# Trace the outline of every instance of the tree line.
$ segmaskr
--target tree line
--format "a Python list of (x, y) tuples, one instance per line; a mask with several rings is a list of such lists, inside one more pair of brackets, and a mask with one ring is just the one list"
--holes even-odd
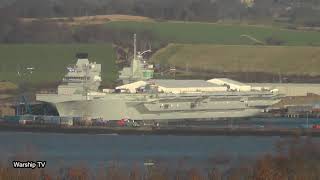
[[(7, 3), (0, 2), (0, 43), (102, 43), (112, 43), (122, 47), (131, 47), (133, 30), (125, 29), (114, 29), (99, 25), (90, 25), (73, 28), (64, 24), (54, 23), (45, 20), (46, 17), (70, 17), (90, 15), (109, 14), (128, 14), (152, 17), (158, 20), (208, 21), (213, 22), (224, 20), (237, 20), (241, 21), (252, 20), (259, 21), (263, 19), (262, 23), (266, 20), (272, 21), (276, 19), (279, 21), (283, 21), (291, 23), (294, 29), (296, 23), (308, 26), (316, 26), (320, 25), (320, 0), (255, 0), (253, 6), (247, 6), (240, 0), (135, 0), (70, 0), (66, 1), (58, 0), (8, 0)], [(153, 43), (153, 49), (161, 48), (168, 43), (161, 39), (157, 38), (151, 30), (147, 30), (139, 32), (144, 39), (139, 39), (143, 48), (150, 42)], [(270, 38), (265, 41), (273, 45), (280, 45), (284, 43), (274, 38)], [(20, 20), (22, 17), (30, 17), (37, 18), (40, 20), (26, 23)]]
[[(19, 17), (15, 16), (11, 13), (0, 12), (0, 43), (68, 43), (111, 43), (119, 45), (126, 47), (132, 45), (133, 34), (136, 33), (132, 30), (124, 29), (114, 29), (99, 25), (91, 25), (75, 27), (71, 27), (67, 25), (48, 21), (41, 19), (35, 21), (29, 22), (21, 21)], [(139, 39), (139, 43), (144, 43), (151, 40), (155, 38), (154, 33), (148, 30), (145, 30), (137, 33), (141, 35)]]
[[(106, 27), (97, 25), (92, 25), (73, 28), (63, 24), (48, 22), (42, 19), (48, 17), (70, 17), (91, 15), (108, 14), (124, 14), (146, 16), (151, 17), (157, 20), (168, 20), (201, 21), (214, 22), (224, 20), (233, 20), (240, 21), (253, 20), (262, 23), (265, 21), (280, 21), (293, 24), (289, 27), (295, 27), (295, 24), (301, 24), (307, 26), (320, 26), (320, 0), (255, 0), (253, 6), (248, 6), (240, 0), (136, 0), (70, 0), (66, 1), (58, 0), (10, 0), (6, 3), (0, 2), (0, 43), (95, 43), (104, 42), (117, 44), (121, 46), (128, 47), (131, 42), (133, 32), (123, 29), (119, 30), (110, 29)], [(151, 42), (155, 40), (155, 35), (150, 31), (140, 32), (147, 41)], [(20, 21), (20, 17), (27, 17), (38, 18), (41, 20), (27, 23)], [(162, 40), (157, 39), (157, 46), (160, 47), (167, 43)], [(274, 39), (269, 39), (270, 44), (282, 44)]]

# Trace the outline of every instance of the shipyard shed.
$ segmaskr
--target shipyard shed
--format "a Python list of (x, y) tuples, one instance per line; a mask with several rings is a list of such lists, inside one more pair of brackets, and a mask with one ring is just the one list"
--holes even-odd
[(306, 105), (290, 105), (286, 106), (287, 109), (289, 114), (300, 113), (310, 112), (311, 114), (313, 107), (313, 106), (309, 104), (304, 104)]
[(149, 82), (153, 84), (158, 87), (158, 91), (161, 92), (168, 93), (172, 93), (179, 94), (177, 93), (204, 92), (212, 92), (227, 91), (227, 87), (218, 85), (204, 81), (205, 80), (153, 80)]
[(208, 80), (207, 82), (216, 84), (222, 86), (227, 86), (231, 89), (229, 90), (240, 91), (251, 91), (251, 86), (246, 84), (242, 83), (241, 82), (226, 78), (216, 78), (214, 79)]
[(268, 88), (273, 89), (278, 89), (280, 94), (283, 94), (287, 96), (305, 96), (311, 93), (314, 94), (320, 95), (320, 84), (316, 84), (298, 83), (247, 83), (250, 85), (256, 87)]

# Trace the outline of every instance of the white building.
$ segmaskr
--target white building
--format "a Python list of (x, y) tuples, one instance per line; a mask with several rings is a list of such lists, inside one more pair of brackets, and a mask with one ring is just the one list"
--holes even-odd
[(150, 82), (154, 84), (156, 86), (158, 86), (158, 91), (160, 92), (169, 93), (173, 93), (177, 94), (179, 93), (183, 93), (212, 92), (227, 91), (227, 87), (207, 82), (203, 80), (151, 80)]
[(251, 91), (251, 86), (234, 80), (226, 78), (217, 78), (209, 80), (207, 82), (222, 86), (227, 86), (231, 89), (229, 90), (240, 91)]
[(320, 95), (320, 84), (315, 84), (297, 83), (249, 83), (249, 85), (251, 85), (254, 87), (266, 88), (273, 89), (278, 89), (279, 91), (279, 93), (284, 94), (287, 96), (305, 96), (309, 93), (317, 94)]

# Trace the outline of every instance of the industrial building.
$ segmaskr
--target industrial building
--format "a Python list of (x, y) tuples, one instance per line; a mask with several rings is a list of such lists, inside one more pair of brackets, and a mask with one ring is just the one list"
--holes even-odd
[(167, 93), (171, 93), (176, 94), (180, 93), (201, 92), (212, 92), (227, 91), (228, 87), (224, 85), (220, 85), (202, 80), (167, 80), (153, 79), (155, 80), (143, 81), (139, 81), (132, 83), (116, 87), (116, 90), (119, 90), (123, 92), (132, 93), (136, 93), (139, 88), (144, 87), (148, 84), (149, 85), (156, 88), (158, 92)]
[(216, 78), (214, 79), (208, 80), (207, 82), (216, 84), (222, 86), (227, 86), (231, 89), (229, 90), (240, 91), (251, 91), (251, 86), (247, 84), (242, 83), (231, 79), (225, 78)]
[(272, 89), (278, 89), (279, 93), (283, 94), (287, 96), (305, 96), (310, 93), (320, 95), (320, 84), (312, 84), (300, 83), (302, 84), (296, 83), (249, 83), (247, 84), (253, 86), (251, 87), (256, 87)]
[(117, 87), (116, 89), (125, 89), (131, 93), (135, 93), (137, 88), (144, 86), (149, 83), (154, 85), (158, 87), (159, 92), (172, 93), (195, 92), (206, 92), (225, 91), (229, 90), (234, 91), (244, 92), (251, 91), (272, 90), (277, 92), (286, 96), (306, 96), (310, 93), (320, 95), (320, 84), (292, 83), (244, 83), (230, 79), (226, 78), (215, 78), (207, 81), (201, 80), (165, 80), (155, 79), (147, 81), (140, 81), (133, 83)]
[(158, 86), (158, 91), (161, 92), (168, 93), (172, 93), (179, 94), (177, 93), (196, 92), (210, 92), (223, 91), (227, 91), (227, 87), (204, 81), (205, 80), (153, 80), (150, 82), (154, 83), (154, 85)]

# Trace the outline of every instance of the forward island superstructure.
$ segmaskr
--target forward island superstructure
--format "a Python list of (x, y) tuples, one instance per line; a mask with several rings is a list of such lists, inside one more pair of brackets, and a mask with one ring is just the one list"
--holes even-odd
[(76, 65), (68, 67), (68, 72), (63, 79), (56, 93), (37, 94), (35, 98), (39, 101), (51, 103), (57, 108), (60, 116), (101, 118), (105, 120), (119, 120), (125, 118), (129, 118), (135, 120), (155, 120), (159, 121), (180, 120), (212, 120), (230, 118), (239, 118), (255, 116), (268, 107), (280, 101), (281, 96), (276, 89), (271, 89), (251, 86), (234, 80), (223, 78), (216, 78), (209, 80), (178, 80), (152, 79), (153, 74), (153, 70), (143, 62), (139, 56), (134, 56), (131, 66), (126, 68), (120, 72), (120, 76), (124, 84), (113, 89), (109, 89), (97, 90), (101, 82), (101, 65), (96, 63), (91, 63), (85, 55), (78, 58)]

